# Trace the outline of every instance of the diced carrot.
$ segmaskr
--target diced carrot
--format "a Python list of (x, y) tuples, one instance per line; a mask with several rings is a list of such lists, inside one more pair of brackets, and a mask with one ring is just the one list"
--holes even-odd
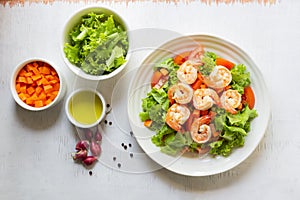
[(57, 91), (59, 91), (60, 87), (60, 83), (58, 83), (60, 82), (56, 83), (53, 85), (53, 89)]
[(19, 93), (18, 95), (21, 100), (24, 101), (28, 98), (27, 97), (25, 93)]
[(20, 71), (16, 79), (16, 91), (22, 101), (31, 106), (37, 107), (41, 107), (49, 104), (57, 97), (60, 87), (60, 81), (56, 71), (48, 64), (41, 61), (36, 62), (28, 63)]
[(43, 77), (39, 74), (35, 74), (37, 75), (34, 75), (31, 77), (33, 81), (35, 81)]
[(197, 73), (197, 78), (202, 81), (203, 81), (203, 78), (201, 73)]
[(27, 90), (26, 85), (23, 86), (21, 86), (20, 89), (20, 93), (24, 93), (25, 95), (26, 91), (26, 88)]
[(26, 83), (29, 84), (33, 84), (33, 81), (31, 77), (26, 77)]
[(20, 83), (17, 83), (15, 87), (16, 88), (16, 92), (19, 93), (20, 93), (20, 89), (21, 85)]
[(53, 85), (57, 83), (59, 81), (55, 80), (49, 80), (49, 82), (48, 80), (49, 84)]
[(227, 90), (231, 88), (231, 86), (229, 85), (225, 87), (224, 90)]
[(51, 75), (55, 76), (56, 74), (57, 76), (57, 72), (53, 69), (52, 71), (51, 69)]
[(32, 65), (36, 68), (40, 67), (39, 66), (37, 62), (33, 62)]
[(34, 71), (32, 70), (35, 68), (32, 63), (30, 63), (26, 65), (25, 68), (27, 71), (28, 72)]
[(32, 87), (28, 87), (30, 88), (26, 88), (28, 89), (26, 90), (29, 95), (33, 94), (35, 91), (36, 90)]
[(41, 86), (37, 86), (35, 90), (36, 94), (38, 95), (42, 92), (43, 88)]
[(26, 77), (30, 77), (34, 74), (32, 72), (28, 72), (23, 75)]
[(39, 100), (38, 95), (35, 93), (31, 96), (32, 100), (37, 101), (35, 100)]
[(201, 87), (202, 81), (199, 79), (198, 79), (190, 86), (194, 89), (193, 90), (199, 89)]
[(223, 58), (216, 58), (216, 65), (221, 65), (225, 67), (230, 70), (236, 65), (230, 61), (227, 60)]
[(144, 121), (144, 126), (146, 127), (150, 127), (152, 123), (152, 120), (148, 119)]
[(37, 68), (32, 68), (32, 72), (36, 75), (40, 74)]
[(21, 69), (19, 73), (19, 76), (26, 76), (24, 75), (28, 72), (24, 69)]
[(168, 99), (171, 105), (173, 105), (175, 103), (175, 99), (173, 97), (173, 92), (170, 90), (168, 90)]
[(58, 91), (56, 90), (54, 91), (52, 91), (52, 95), (58, 95)]
[(17, 82), (22, 83), (27, 83), (27, 81), (25, 77), (21, 76), (20, 75), (17, 79)]
[(51, 99), (47, 99), (45, 102), (46, 105), (48, 105), (53, 101)]
[(53, 94), (49, 94), (48, 98), (52, 100), (53, 101), (56, 97), (58, 95)]
[(49, 84), (48, 80), (44, 77), (42, 77), (42, 84), (44, 85), (48, 85)]
[(44, 85), (43, 88), (45, 92), (45, 93), (49, 93), (53, 90), (53, 86), (51, 85)]
[(186, 52), (184, 52), (180, 54), (175, 56), (174, 59), (174, 63), (178, 65), (180, 65), (184, 63), (188, 58), (190, 54), (190, 52), (188, 51)]
[(34, 104), (34, 100), (33, 102), (32, 98), (27, 98), (25, 102), (26, 102), (26, 104), (30, 105)]
[(34, 102), (34, 106), (37, 107), (43, 107), (43, 105), (44, 105), (42, 100), (38, 100)]
[(42, 66), (43, 67), (39, 67), (38, 69), (41, 74), (43, 74), (47, 75), (51, 74), (50, 69), (48, 67)]
[(46, 100), (47, 98), (47, 96), (45, 92), (41, 92), (39, 96), (38, 95), (38, 99), (42, 100)]

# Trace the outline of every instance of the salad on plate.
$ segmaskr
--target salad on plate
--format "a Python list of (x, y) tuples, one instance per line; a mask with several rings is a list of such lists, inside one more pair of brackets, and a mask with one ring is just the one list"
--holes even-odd
[(214, 156), (220, 155), (225, 157), (230, 155), (234, 149), (244, 146), (245, 139), (250, 130), (251, 121), (258, 115), (255, 109), (255, 95), (251, 85), (250, 74), (244, 64), (236, 64), (226, 59), (221, 57), (210, 51), (206, 51), (202, 45), (200, 45), (190, 51), (183, 52), (176, 56), (167, 58), (153, 67), (153, 74), (151, 80), (151, 91), (147, 93), (146, 97), (142, 99), (142, 111), (138, 114), (145, 127), (155, 132), (151, 139), (152, 143), (160, 148), (161, 152), (174, 156), (183, 153), (190, 152), (202, 155), (207, 154)]

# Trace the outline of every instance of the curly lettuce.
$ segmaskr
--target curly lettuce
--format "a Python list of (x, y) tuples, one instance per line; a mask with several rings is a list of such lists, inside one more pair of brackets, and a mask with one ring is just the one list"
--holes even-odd
[(217, 115), (214, 120), (216, 130), (221, 132), (220, 136), (221, 138), (220, 140), (210, 143), (211, 148), (210, 153), (213, 155), (218, 155), (227, 156), (231, 153), (234, 148), (240, 147), (244, 145), (245, 138), (250, 130), (250, 123), (257, 115), (257, 111), (253, 109), (251, 110), (247, 105), (243, 110), (238, 113), (234, 115), (227, 112), (221, 111), (223, 109), (217, 108)]
[(251, 83), (250, 76), (250, 72), (247, 72), (246, 70), (246, 66), (242, 64), (240, 64), (235, 66), (231, 69), (231, 70), (232, 77), (231, 88), (238, 91), (241, 95), (242, 94), (244, 93), (244, 89), (245, 87), (250, 85)]
[(115, 21), (112, 15), (89, 13), (81, 19), (80, 23), (73, 28), (69, 34), (70, 38), (70, 42), (64, 44), (64, 51), (68, 60), (80, 68), (85, 72), (92, 75), (96, 75), (109, 74), (126, 62), (125, 58), (128, 50), (128, 37), (124, 28)]

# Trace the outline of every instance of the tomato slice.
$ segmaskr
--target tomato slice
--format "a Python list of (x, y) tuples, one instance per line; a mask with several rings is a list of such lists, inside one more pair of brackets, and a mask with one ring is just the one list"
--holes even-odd
[(230, 70), (236, 65), (230, 61), (227, 60), (223, 58), (216, 58), (216, 65), (220, 65), (225, 67)]
[(159, 81), (163, 75), (162, 74), (160, 71), (156, 70), (153, 74), (151, 80), (151, 87), (153, 88)]
[(174, 63), (178, 65), (180, 65), (184, 63), (188, 58), (190, 54), (190, 51), (186, 51), (188, 52), (184, 52), (180, 54), (175, 56), (174, 59)]
[(254, 108), (255, 102), (255, 96), (253, 91), (251, 87), (249, 86), (248, 86), (244, 88), (244, 91), (243, 98), (246, 102), (247, 103), (249, 108), (252, 109)]

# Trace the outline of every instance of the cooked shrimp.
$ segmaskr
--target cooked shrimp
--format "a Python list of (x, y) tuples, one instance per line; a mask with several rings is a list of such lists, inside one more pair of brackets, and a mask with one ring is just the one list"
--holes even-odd
[(213, 104), (220, 104), (220, 100), (218, 95), (215, 90), (208, 88), (204, 88), (206, 89), (198, 89), (194, 92), (193, 97), (193, 104), (196, 109), (201, 110), (207, 110), (213, 106)]
[(206, 77), (205, 78), (205, 75), (203, 80), (206, 85), (213, 88), (223, 88), (229, 85), (232, 79), (232, 77), (231, 73), (226, 67), (218, 65), (219, 66), (215, 66), (213, 70), (210, 74), (210, 75)]
[(177, 131), (179, 131), (184, 123), (187, 121), (190, 115), (190, 110), (184, 105), (182, 105), (175, 103), (168, 109), (166, 116), (166, 123), (173, 129)]
[(177, 76), (180, 81), (187, 84), (191, 84), (195, 82), (197, 78), (197, 70), (195, 66), (195, 63), (191, 61), (187, 60), (181, 65), (177, 71)]
[(186, 104), (190, 102), (193, 96), (193, 90), (189, 85), (182, 83), (178, 83), (169, 88), (168, 93), (169, 98), (170, 98), (174, 99), (177, 103), (182, 104)]
[(241, 102), (241, 94), (236, 90), (229, 89), (229, 90), (224, 91), (220, 99), (222, 106), (225, 110), (233, 114), (236, 114), (237, 112), (236, 108), (240, 106)]
[(208, 125), (210, 121), (210, 117), (206, 115), (204, 116), (203, 116), (194, 120), (192, 124), (190, 132), (191, 132), (191, 136), (194, 141), (198, 143), (204, 143), (208, 141), (211, 137), (212, 136), (212, 132), (210, 126)]

